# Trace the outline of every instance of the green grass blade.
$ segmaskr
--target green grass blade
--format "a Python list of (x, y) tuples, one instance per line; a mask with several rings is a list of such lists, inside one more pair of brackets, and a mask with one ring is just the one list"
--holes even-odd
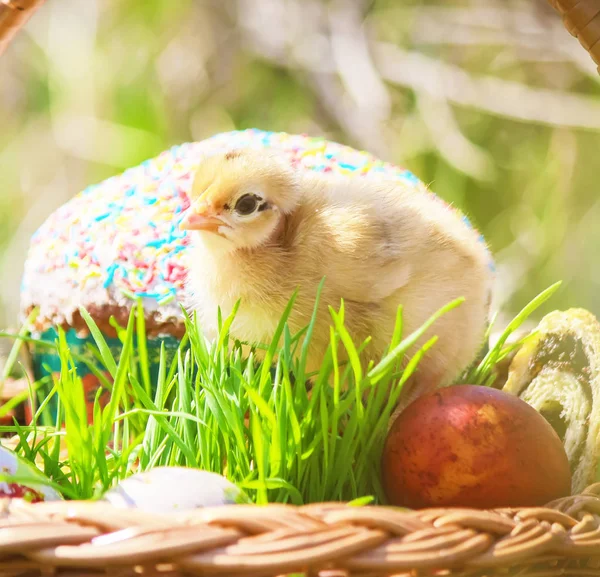
[(86, 310), (81, 306), (79, 310), (82, 317), (86, 323), (99, 350), (104, 364), (106, 368), (114, 379), (116, 378), (117, 366), (104, 337), (95, 322)]

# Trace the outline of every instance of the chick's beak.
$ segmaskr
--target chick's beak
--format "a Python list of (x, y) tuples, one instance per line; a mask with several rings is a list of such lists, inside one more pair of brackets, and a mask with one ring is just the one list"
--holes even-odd
[(185, 215), (179, 226), (183, 230), (198, 230), (203, 231), (218, 232), (219, 227), (224, 225), (221, 219), (216, 216), (204, 212), (200, 212), (192, 207), (191, 207)]

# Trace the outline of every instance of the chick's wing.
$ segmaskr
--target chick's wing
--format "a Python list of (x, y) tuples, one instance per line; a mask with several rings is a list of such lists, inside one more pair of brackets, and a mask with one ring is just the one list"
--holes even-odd
[(394, 221), (393, 212), (388, 212), (386, 217), (374, 203), (360, 202), (340, 202), (330, 201), (317, 207), (310, 207), (305, 214), (298, 233), (298, 249), (303, 251), (308, 266), (314, 267), (316, 273), (327, 277), (326, 282), (329, 288), (349, 300), (360, 302), (377, 302), (387, 297), (406, 284), (411, 276), (411, 262), (402, 258), (404, 241), (402, 231)]

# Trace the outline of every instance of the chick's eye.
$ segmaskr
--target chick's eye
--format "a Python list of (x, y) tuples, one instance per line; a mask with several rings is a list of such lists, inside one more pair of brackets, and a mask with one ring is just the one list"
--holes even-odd
[(238, 214), (243, 215), (248, 215), (252, 213), (257, 209), (258, 203), (258, 199), (254, 195), (246, 194), (238, 199), (235, 206), (235, 210)]

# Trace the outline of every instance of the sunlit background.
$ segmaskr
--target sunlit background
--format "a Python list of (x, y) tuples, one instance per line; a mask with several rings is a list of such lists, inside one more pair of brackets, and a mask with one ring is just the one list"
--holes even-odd
[(47, 0), (0, 59), (0, 326), (16, 326), (20, 279), (30, 236), (53, 210), (84, 188), (155, 155), (173, 144), (205, 138), (217, 132), (250, 127), (322, 135), (371, 152), (409, 168), (441, 196), (463, 208), (487, 237), (498, 263), (495, 307), (510, 315), (556, 280), (563, 280), (565, 285), (546, 308), (585, 307), (600, 315), (600, 267), (595, 266), (600, 246), (600, 77), (588, 54), (564, 28), (546, 0), (510, 1), (278, 0)]

